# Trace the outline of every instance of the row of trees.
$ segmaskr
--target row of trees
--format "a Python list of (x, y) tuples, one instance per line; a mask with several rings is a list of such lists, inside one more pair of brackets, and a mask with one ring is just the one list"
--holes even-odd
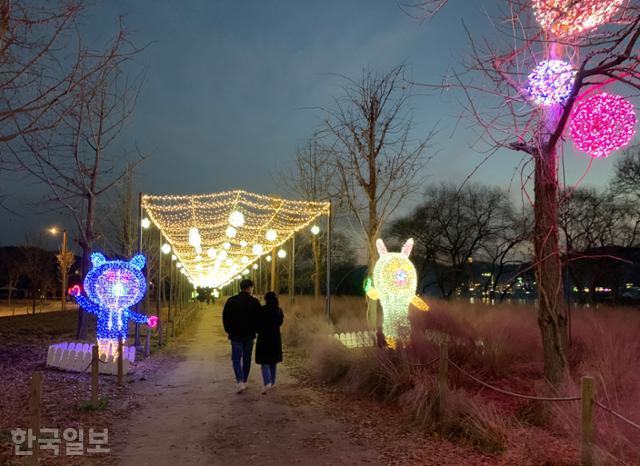
[[(48, 202), (38, 204), (47, 208), (64, 209), (77, 225), (76, 241), (82, 250), (81, 273), (85, 274), (90, 266), (90, 257), (94, 244), (100, 237), (97, 215), (101, 199), (144, 158), (139, 152), (123, 149), (118, 143), (121, 130), (131, 115), (140, 89), (142, 74), (130, 77), (133, 59), (142, 51), (132, 44), (121, 21), (111, 40), (104, 46), (93, 47), (83, 34), (82, 19), (89, 11), (90, 2), (61, 0), (50, 2), (36, 2), (21, 0), (0, 0), (0, 91), (3, 97), (0, 107), (0, 170), (16, 169), (29, 174), (49, 188)], [(79, 309), (77, 337), (84, 339), (87, 334), (87, 315)]]
[[(471, 261), (481, 261), (491, 279), (482, 284), (489, 297), (502, 298), (520, 276), (533, 270), (535, 262), (532, 243), (534, 229), (532, 207), (516, 208), (505, 190), (478, 184), (468, 183), (461, 187), (452, 183), (426, 187), (421, 201), (409, 214), (391, 222), (387, 230), (400, 243), (411, 236), (416, 241), (413, 252), (424, 290), (434, 284), (446, 300), (471, 280)], [(640, 150), (634, 148), (622, 157), (617, 164), (615, 174), (609, 186), (601, 189), (586, 187), (568, 187), (560, 190), (559, 223), (563, 268), (569, 275), (570, 283), (576, 288), (579, 301), (594, 301), (595, 291), (612, 267), (624, 266), (629, 260), (614, 253), (640, 247), (640, 211), (637, 200), (639, 189), (634, 183), (628, 183), (640, 175)], [(434, 283), (425, 281), (425, 277), (434, 277)]]
[(37, 304), (41, 296), (55, 296), (60, 294), (61, 272), (60, 264), (55, 253), (46, 250), (43, 246), (43, 242), (30, 237), (24, 246), (16, 247), (0, 247), (0, 286), (6, 289), (7, 305), (12, 309), (12, 299), (17, 290), (26, 290), (31, 303), (32, 312), (35, 313)]

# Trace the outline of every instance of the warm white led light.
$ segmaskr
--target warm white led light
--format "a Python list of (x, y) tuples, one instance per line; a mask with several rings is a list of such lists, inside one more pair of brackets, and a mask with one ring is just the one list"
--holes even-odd
[(229, 238), (235, 238), (237, 234), (237, 229), (232, 226), (228, 226), (225, 231), (225, 235)]
[(168, 243), (164, 243), (161, 248), (162, 253), (165, 254), (169, 254), (171, 251), (171, 247)]

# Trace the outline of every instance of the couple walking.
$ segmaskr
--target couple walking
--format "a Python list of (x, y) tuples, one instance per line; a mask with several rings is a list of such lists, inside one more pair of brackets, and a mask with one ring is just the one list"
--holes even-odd
[(237, 385), (237, 392), (241, 393), (245, 390), (251, 366), (251, 360), (254, 342), (257, 333), (257, 339), (255, 359), (257, 364), (261, 364), (264, 387), (261, 393), (265, 394), (275, 385), (276, 377), (276, 364), (282, 361), (282, 350), (280, 328), (284, 318), (282, 309), (280, 309), (278, 299), (274, 292), (269, 292), (264, 296), (265, 304), (261, 306), (260, 302), (252, 296), (254, 283), (250, 280), (246, 279), (240, 282), (240, 293), (229, 298), (225, 304), (223, 311), (223, 325), (231, 344), (231, 357)]

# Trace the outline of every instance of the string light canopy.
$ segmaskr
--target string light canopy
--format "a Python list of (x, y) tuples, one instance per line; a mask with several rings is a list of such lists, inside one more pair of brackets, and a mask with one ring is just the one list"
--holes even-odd
[(600, 93), (582, 102), (574, 111), (570, 125), (571, 135), (575, 146), (578, 150), (586, 153), (595, 158), (606, 158), (614, 151), (628, 144), (632, 139), (635, 132), (636, 117), (633, 105), (621, 96), (604, 93)]
[(182, 265), (183, 272), (199, 287), (220, 288), (240, 276), (262, 256), (270, 258), (269, 254), (288, 240), (298, 231), (308, 227), (319, 217), (330, 212), (330, 203), (292, 200), (246, 192), (241, 190), (198, 195), (142, 195), (142, 204), (145, 214), (155, 226), (159, 228)]
[(549, 31), (558, 37), (569, 37), (595, 28), (610, 21), (625, 0), (532, 0), (533, 9), (537, 20), (544, 29)]

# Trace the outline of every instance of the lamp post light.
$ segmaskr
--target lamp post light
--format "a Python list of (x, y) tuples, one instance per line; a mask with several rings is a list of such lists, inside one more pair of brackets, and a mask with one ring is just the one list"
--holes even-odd
[[(59, 265), (61, 277), (61, 310), (66, 311), (66, 294), (68, 286), (68, 273), (72, 264), (73, 256), (67, 249), (67, 233), (66, 229), (63, 229), (62, 234), (62, 244), (60, 249), (60, 253), (56, 256)], [(59, 230), (55, 227), (49, 227), (48, 232), (52, 235), (57, 236)]]

